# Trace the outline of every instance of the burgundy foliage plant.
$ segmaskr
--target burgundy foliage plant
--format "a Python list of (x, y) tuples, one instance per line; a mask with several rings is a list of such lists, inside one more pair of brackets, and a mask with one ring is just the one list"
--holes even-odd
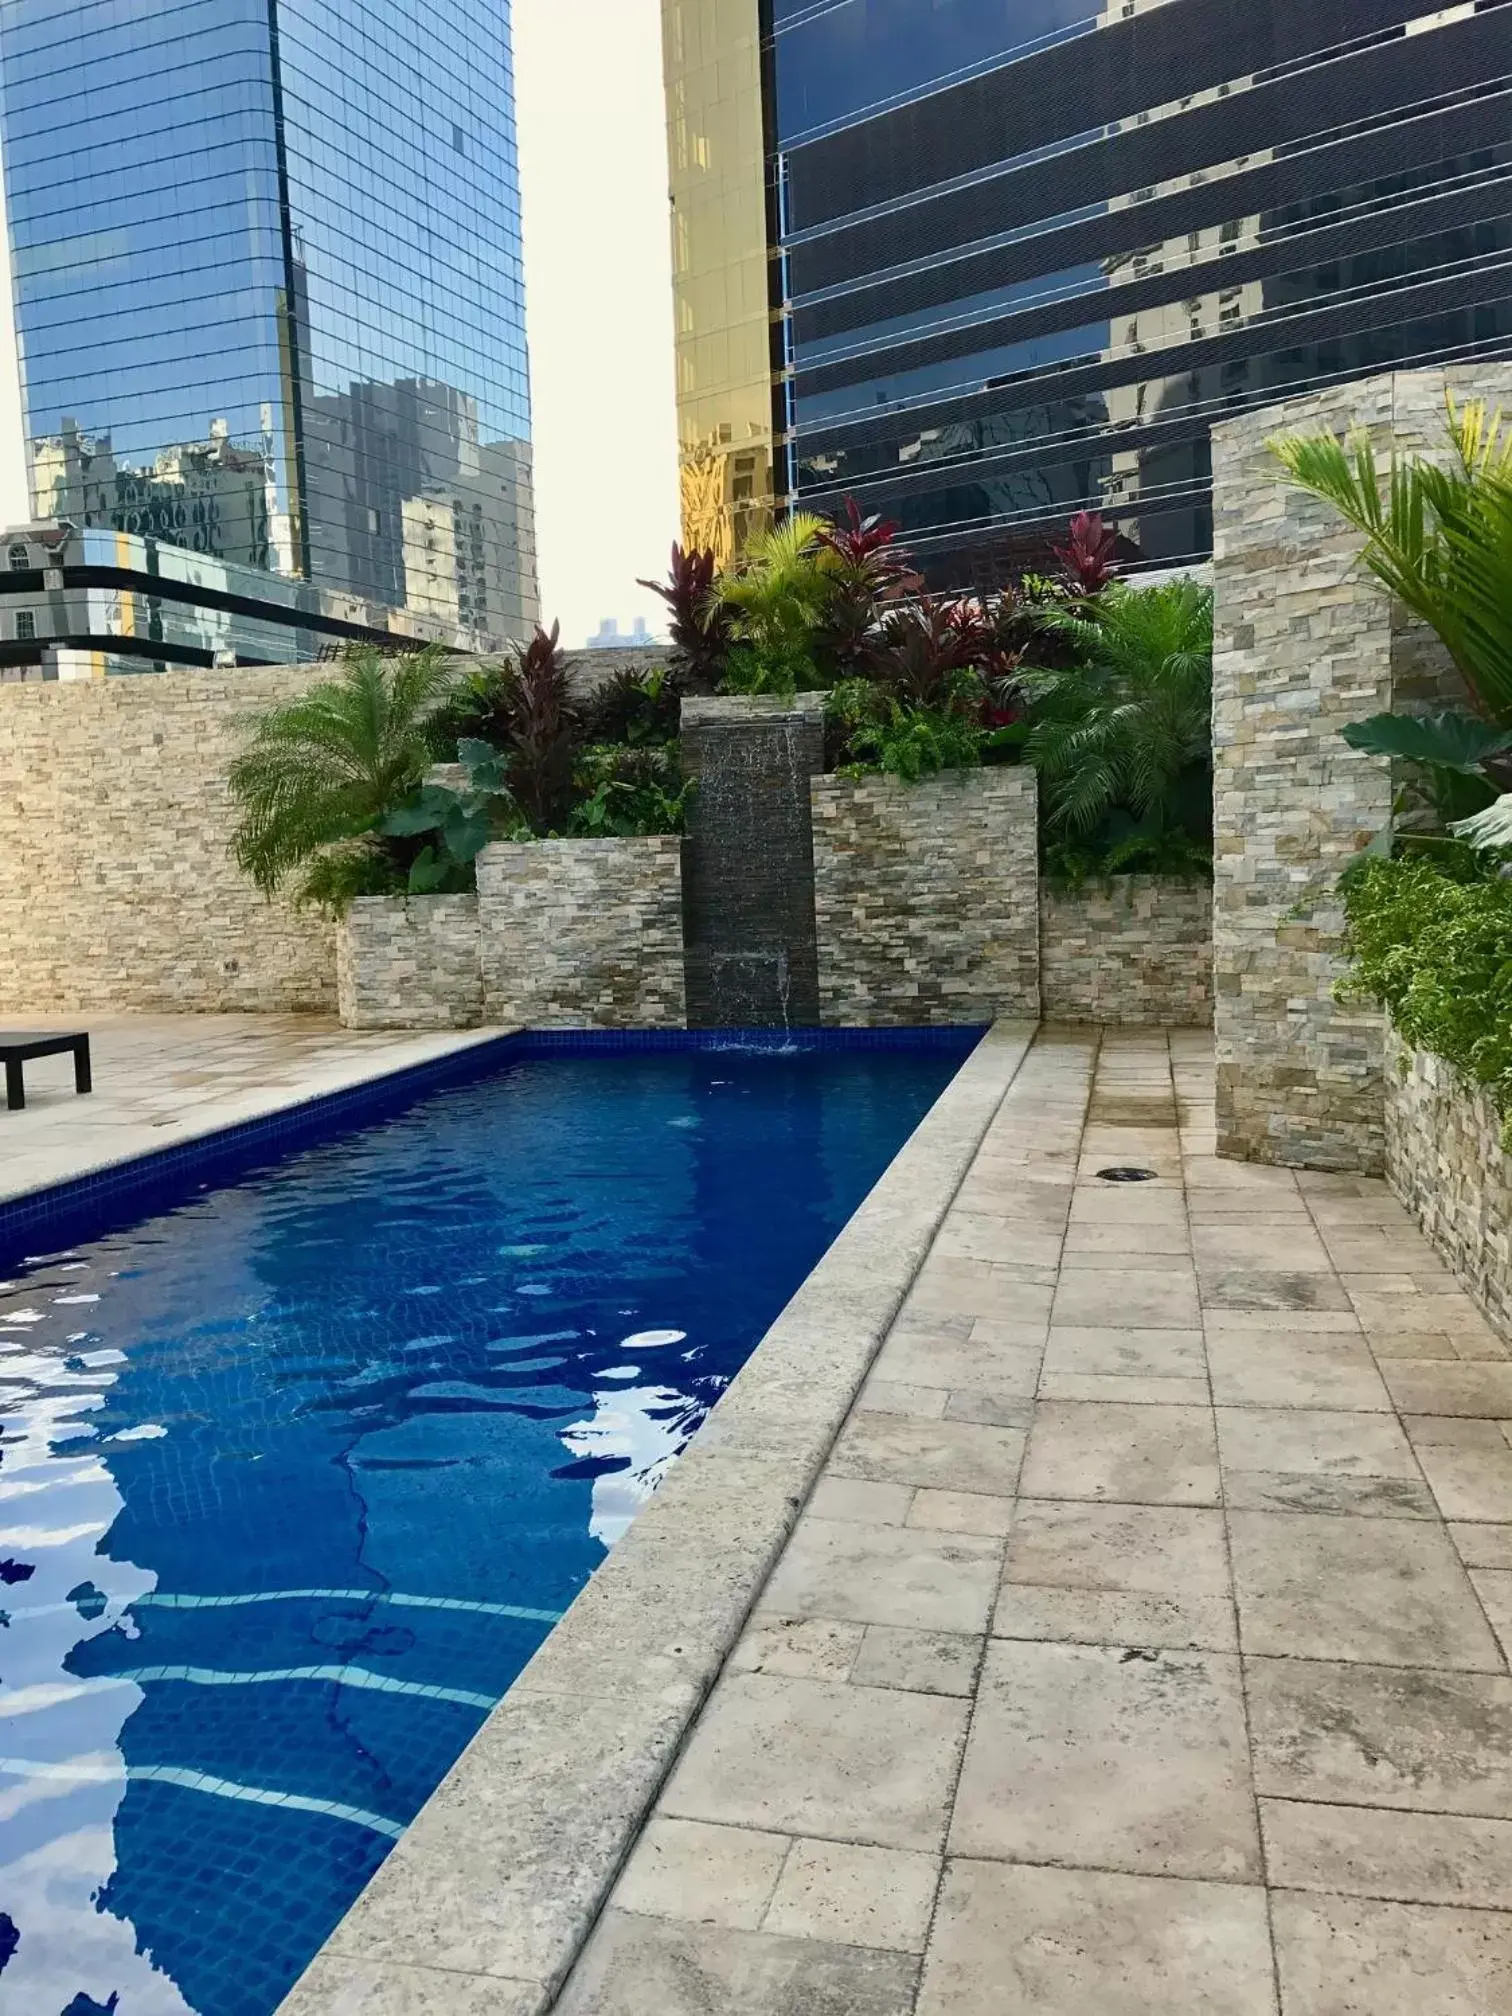
[(1117, 550), (1117, 533), (1106, 525), (1100, 513), (1082, 511), (1070, 518), (1067, 539), (1064, 544), (1053, 544), (1051, 549), (1077, 583), (1084, 595), (1097, 594), (1112, 579)]
[(675, 684), (682, 691), (711, 695), (717, 690), (734, 637), (732, 614), (716, 595), (717, 565), (713, 550), (683, 547), (674, 541), (668, 577), (664, 584), (642, 579), (638, 584), (659, 595), (669, 610)]

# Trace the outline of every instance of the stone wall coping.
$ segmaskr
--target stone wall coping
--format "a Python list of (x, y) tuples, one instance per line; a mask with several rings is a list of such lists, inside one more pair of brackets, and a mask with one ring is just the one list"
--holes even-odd
[(336, 2016), (377, 2005), (361, 1998), (376, 1969), (405, 2006), (460, 2009), (467, 1995), (501, 2016), (540, 2016), (565, 1978), (698, 1710), (797, 1519), (861, 1383), (1029, 1047), (1033, 1024), (999, 1022), (983, 1038), (749, 1358), (688, 1449), (501, 1701), (282, 2005), (281, 2016)]
[(776, 719), (796, 717), (808, 720), (823, 716), (828, 695), (823, 691), (808, 691), (790, 696), (776, 695), (689, 695), (682, 699), (679, 718), (683, 728), (749, 722), (766, 724)]
[(525, 841), (490, 841), (480, 850), (479, 859), (488, 854), (522, 856), (528, 854), (573, 852), (584, 850), (602, 853), (623, 849), (663, 849), (670, 845), (680, 847), (682, 835), (670, 834), (615, 836), (553, 836)]

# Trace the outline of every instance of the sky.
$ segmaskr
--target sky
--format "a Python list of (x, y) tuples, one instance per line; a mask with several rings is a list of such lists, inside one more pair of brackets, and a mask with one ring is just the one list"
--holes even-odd
[(662, 630), (663, 605), (636, 581), (663, 576), (678, 527), (670, 247), (659, 0), (513, 0), (513, 11), (538, 549), (543, 615), (560, 620), (564, 644), (580, 646), (607, 616), (628, 631), (639, 614), (654, 634)]

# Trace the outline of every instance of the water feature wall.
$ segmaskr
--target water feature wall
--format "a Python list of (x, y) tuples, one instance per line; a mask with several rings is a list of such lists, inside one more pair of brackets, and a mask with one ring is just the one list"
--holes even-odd
[(681, 724), (684, 767), (696, 780), (683, 847), (683, 931), (688, 1025), (693, 1028), (813, 1026), (820, 1022), (810, 781), (823, 765), (823, 696), (801, 695), (793, 700), (755, 696), (691, 698), (683, 702)]

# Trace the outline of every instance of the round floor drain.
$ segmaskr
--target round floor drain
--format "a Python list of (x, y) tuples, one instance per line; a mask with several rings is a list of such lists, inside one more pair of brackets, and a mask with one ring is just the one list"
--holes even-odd
[(1101, 1169), (1096, 1174), (1099, 1180), (1121, 1183), (1140, 1182), (1155, 1179), (1157, 1172), (1149, 1169), (1127, 1166), (1118, 1166)]

